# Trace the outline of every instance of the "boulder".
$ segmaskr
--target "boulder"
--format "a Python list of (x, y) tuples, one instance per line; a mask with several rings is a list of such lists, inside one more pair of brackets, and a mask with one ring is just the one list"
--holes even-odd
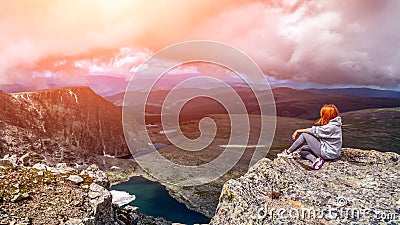
[(215, 214), (210, 224), (307, 224), (395, 224), (399, 220), (400, 212), (397, 202), (400, 198), (400, 156), (395, 153), (383, 153), (371, 150), (343, 149), (342, 155), (338, 160), (325, 162), (321, 170), (312, 170), (308, 162), (300, 158), (291, 159), (279, 157), (272, 161), (266, 158), (259, 161), (244, 175), (238, 179), (230, 180), (224, 185)]
[(30, 197), (29, 193), (19, 193), (15, 195), (14, 196), (11, 200), (11, 202), (16, 202), (24, 200), (29, 198)]
[(41, 155), (37, 153), (33, 152), (29, 152), (23, 155), (18, 159), (18, 163), (21, 165), (26, 166), (31, 166), (37, 163), (39, 163), (45, 161), (45, 158)]
[(0, 166), (5, 167), (13, 167), (13, 166), (12, 162), (7, 159), (0, 159)]
[(118, 219), (119, 220), (125, 224), (139, 224), (140, 219), (140, 215), (139, 208), (131, 206), (126, 206), (123, 208), (117, 207), (119, 206), (114, 205), (116, 210), (116, 216)]
[(109, 222), (114, 220), (114, 212), (112, 206), (112, 197), (110, 192), (105, 188), (95, 183), (92, 183), (89, 188), (89, 201), (92, 206), (92, 214), (96, 219), (99, 225), (100, 224), (109, 224), (111, 223)]
[(84, 179), (78, 175), (71, 175), (66, 179), (70, 181), (71, 181), (76, 184), (80, 184), (84, 182)]
[(17, 164), (18, 166), (18, 159), (17, 155), (13, 154), (13, 155), (6, 154), (8, 155), (5, 155), (3, 159), (10, 161), (12, 164), (16, 166)]
[(47, 170), (47, 168), (48, 166), (44, 164), (41, 163), (37, 163), (33, 165), (32, 168), (34, 168), (38, 170)]
[(74, 168), (70, 167), (65, 163), (57, 163), (55, 168), (53, 167), (49, 167), (48, 170), (50, 170), (52, 172), (62, 174), (75, 173), (77, 172)]
[(5, 167), (14, 167), (14, 168), (18, 166), (18, 159), (16, 155), (10, 155), (8, 154), (4, 156), (3, 159), (0, 159), (0, 166)]
[(85, 170), (84, 170), (79, 174), (82, 175), (87, 175), (94, 179), (93, 182), (107, 189), (108, 190), (110, 190), (110, 182), (107, 175), (104, 171), (100, 170), (98, 166), (96, 164), (92, 164)]

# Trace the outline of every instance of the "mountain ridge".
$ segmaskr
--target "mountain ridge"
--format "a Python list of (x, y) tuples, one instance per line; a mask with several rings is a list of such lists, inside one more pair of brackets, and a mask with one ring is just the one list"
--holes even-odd
[(57, 160), (66, 160), (70, 161), (81, 158), (85, 159), (93, 155), (106, 155), (118, 157), (129, 155), (130, 153), (125, 142), (122, 129), (122, 113), (120, 109), (97, 94), (87, 86), (77, 86), (73, 87), (67, 87), (9, 94), (2, 92), (0, 94), (0, 105), (4, 108), (0, 114), (0, 126), (2, 129), (0, 154), (13, 153), (24, 154), (31, 151), (40, 155), (48, 155), (47, 159), (56, 158)]
[[(367, 97), (349, 96), (345, 96), (337, 94), (322, 94), (307, 90), (299, 90), (286, 87), (278, 87), (272, 89), (278, 116), (291, 117), (306, 119), (317, 119), (319, 115), (318, 113), (321, 106), (325, 104), (336, 104), (341, 112), (346, 112), (364, 109), (375, 108), (391, 108), (400, 106), (400, 98)], [(210, 99), (202, 98), (194, 98), (186, 104), (181, 113), (187, 115), (194, 115), (217, 114), (219, 113), (226, 114), (225, 109), (217, 102)], [(146, 108), (146, 112), (153, 115), (161, 113), (161, 105), (169, 90), (155, 90), (149, 94)], [(244, 101), (249, 114), (259, 114), (260, 110), (254, 94), (249, 88), (238, 87), (237, 92)], [(122, 107), (125, 94), (123, 92), (104, 98), (118, 106)], [(223, 99), (230, 99), (227, 93), (222, 93), (217, 89), (207, 89), (207, 95)], [(124, 102), (125, 106), (130, 106), (134, 107), (141, 106), (141, 103), (134, 102)], [(144, 92), (138, 91), (130, 96), (145, 94)], [(263, 95), (267, 95), (267, 91), (259, 91), (258, 94)], [(230, 105), (235, 108), (235, 102)], [(175, 91), (184, 91), (184, 89), (178, 90)]]
[(348, 96), (369, 97), (375, 97), (394, 98), (400, 98), (400, 93), (399, 91), (391, 90), (385, 90), (369, 88), (323, 88), (325, 89), (317, 88), (311, 88), (307, 89), (303, 89), (305, 90), (323, 94), (334, 94)]

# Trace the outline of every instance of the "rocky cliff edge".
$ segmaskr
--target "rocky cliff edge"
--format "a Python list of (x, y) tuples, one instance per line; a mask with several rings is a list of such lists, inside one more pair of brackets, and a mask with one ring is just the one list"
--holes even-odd
[(106, 174), (97, 165), (93, 164), (85, 168), (74, 168), (68, 167), (66, 163), (59, 163), (52, 167), (41, 163), (37, 163), (31, 167), (26, 167), (22, 165), (16, 155), (7, 155), (2, 159), (0, 159), (0, 225), (4, 224), (35, 225), (33, 224), (97, 225), (111, 224), (120, 225), (141, 225), (148, 224), (163, 225), (172, 223), (162, 218), (156, 218), (144, 215), (140, 213), (138, 208), (130, 206), (120, 207), (112, 202), (112, 195), (109, 190), (110, 188), (110, 183)]
[(243, 176), (237, 179), (229, 180), (223, 187), (216, 213), (210, 224), (344, 224), (400, 224), (400, 156), (395, 153), (383, 153), (371, 150), (347, 149), (346, 147), (338, 160), (325, 163), (322, 169), (317, 171), (311, 170), (309, 163), (299, 158), (291, 159), (279, 157), (272, 161), (266, 158), (261, 160), (256, 164)]

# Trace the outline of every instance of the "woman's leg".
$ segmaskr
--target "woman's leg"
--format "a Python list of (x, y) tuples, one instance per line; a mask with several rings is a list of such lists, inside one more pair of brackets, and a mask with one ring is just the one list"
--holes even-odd
[(314, 136), (310, 134), (306, 133), (302, 133), (287, 151), (290, 153), (295, 151), (305, 144), (307, 144), (308, 148), (318, 157), (321, 157), (321, 149), (320, 151), (321, 144), (319, 140)]
[(316, 154), (315, 156), (311, 149), (308, 145), (303, 145), (299, 150), (299, 155), (303, 158), (307, 159), (313, 162), (317, 159), (317, 158)]

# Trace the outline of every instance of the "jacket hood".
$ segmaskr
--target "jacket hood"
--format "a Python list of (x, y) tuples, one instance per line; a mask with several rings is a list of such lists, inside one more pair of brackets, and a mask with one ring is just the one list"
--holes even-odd
[(342, 125), (342, 121), (340, 116), (338, 116), (334, 118), (329, 121), (329, 124), (338, 125)]

